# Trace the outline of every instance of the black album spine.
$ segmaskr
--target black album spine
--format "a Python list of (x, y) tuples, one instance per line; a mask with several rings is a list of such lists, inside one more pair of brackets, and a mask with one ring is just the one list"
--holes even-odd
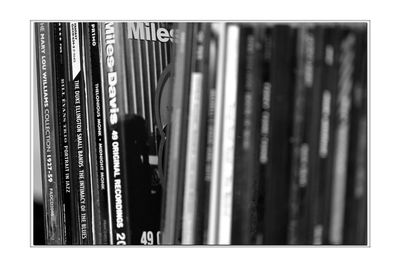
[(345, 219), (344, 223), (343, 244), (350, 245), (367, 245), (367, 149), (367, 57), (367, 25), (363, 25), (354, 29), (357, 38), (355, 47), (356, 49), (355, 57), (354, 84), (352, 94), (352, 105), (350, 113), (349, 151), (347, 188), (346, 193)]
[(305, 66), (305, 44), (306, 30), (305, 26), (297, 28), (296, 49), (296, 73), (294, 93), (293, 129), (292, 134), (291, 168), (289, 194), (289, 207), (288, 230), (288, 244), (292, 245), (299, 243), (298, 231), (300, 219), (300, 191), (301, 189), (299, 181), (300, 173), (300, 159), (302, 136), (304, 120), (305, 94), (304, 78)]
[(75, 151), (75, 147), (73, 144), (73, 124), (74, 122), (72, 117), (73, 115), (73, 103), (71, 89), (71, 83), (72, 69), (70, 65), (71, 55), (70, 27), (70, 23), (64, 23), (65, 34), (64, 43), (65, 50), (63, 54), (64, 58), (65, 65), (64, 72), (65, 72), (66, 94), (65, 96), (66, 100), (65, 104), (66, 126), (67, 128), (65, 133), (67, 136), (68, 147), (63, 148), (68, 149), (69, 161), (69, 177), (71, 190), (70, 195), (71, 209), (70, 213), (71, 223), (71, 241), (72, 245), (76, 245), (80, 244), (80, 227), (77, 200), (76, 179), (73, 177), (76, 177), (76, 169), (74, 165), (75, 160), (74, 156), (76, 152)]
[(123, 35), (123, 27), (121, 23), (107, 22), (100, 24), (100, 39), (102, 70), (102, 87), (104, 98), (105, 120), (105, 151), (107, 185), (109, 189), (110, 218), (110, 243), (114, 245), (124, 245), (131, 244), (132, 240), (130, 224), (127, 184), (126, 165), (124, 143), (124, 116), (125, 112), (124, 99), (124, 92), (126, 92), (125, 58), (125, 54)]
[(299, 199), (300, 208), (299, 217), (299, 227), (297, 232), (298, 238), (298, 244), (304, 245), (310, 243), (309, 227), (311, 223), (310, 219), (311, 184), (312, 163), (310, 162), (311, 148), (311, 141), (314, 137), (310, 135), (311, 131), (309, 131), (312, 123), (312, 105), (314, 81), (315, 81), (314, 73), (316, 58), (316, 29), (315, 25), (312, 25), (306, 28), (305, 39), (305, 47), (304, 80), (303, 80), (305, 88), (304, 92), (305, 98), (305, 103), (303, 117), (304, 115), (304, 122), (301, 137), (300, 153), (299, 157), (300, 165), (298, 170), (299, 182), (299, 186), (301, 187)]
[(142, 37), (149, 32), (149, 23), (135, 22), (128, 23), (123, 23), (122, 28), (124, 32), (125, 58), (126, 69), (127, 89), (124, 97), (127, 115), (125, 119), (124, 132), (126, 136), (124, 147), (126, 152), (125, 156), (129, 163), (126, 169), (126, 176), (129, 178), (127, 182), (128, 200), (129, 204), (128, 211), (130, 218), (129, 224), (131, 229), (132, 236), (131, 240), (132, 244), (141, 244), (148, 245), (157, 244), (159, 239), (157, 233), (158, 228), (152, 219), (155, 213), (151, 204), (151, 196), (160, 192), (151, 192), (152, 179), (159, 181), (158, 177), (158, 173), (150, 173), (150, 163), (157, 164), (158, 158), (154, 156), (150, 158), (149, 152), (155, 152), (154, 105), (154, 97), (156, 82), (156, 75), (153, 71), (154, 64), (151, 59), (153, 50), (153, 42)]
[(236, 108), (236, 120), (235, 122), (236, 126), (234, 161), (235, 159), (234, 168), (233, 191), (233, 201), (232, 205), (236, 208), (232, 210), (232, 226), (231, 235), (232, 237), (231, 242), (235, 245), (241, 243), (248, 231), (246, 231), (246, 223), (250, 218), (244, 216), (248, 209), (248, 204), (245, 199), (247, 191), (246, 188), (247, 184), (246, 182), (252, 178), (244, 174), (245, 166), (245, 161), (243, 155), (244, 152), (242, 146), (243, 140), (244, 138), (242, 130), (244, 130), (244, 109), (246, 104), (245, 95), (245, 90), (249, 88), (245, 87), (246, 79), (250, 79), (246, 75), (246, 66), (250, 60), (247, 49), (248, 47), (253, 48), (252, 46), (248, 44), (248, 39), (253, 38), (252, 34), (253, 34), (251, 27), (243, 27), (242, 25), (240, 32), (239, 40), (238, 63), (238, 67), (237, 84), (238, 82), (237, 98), (244, 100), (238, 102)]
[(63, 230), (63, 244), (70, 245), (72, 244), (74, 227), (73, 228), (74, 220), (72, 204), (71, 187), (70, 175), (71, 177), (70, 143), (68, 127), (68, 115), (67, 111), (68, 107), (67, 102), (67, 90), (68, 78), (66, 54), (68, 49), (66, 37), (67, 33), (67, 24), (58, 22), (59, 23), (51, 23), (52, 34), (54, 50), (54, 74), (57, 100), (57, 115), (58, 122), (56, 126), (58, 127), (58, 148), (60, 156), (59, 161), (60, 170), (61, 188), (62, 192), (61, 196), (62, 202), (62, 214), (64, 227)]
[(318, 220), (315, 226), (322, 238), (319, 243), (328, 244), (329, 220), (330, 200), (331, 196), (330, 192), (332, 180), (333, 148), (334, 148), (333, 136), (335, 123), (334, 116), (337, 91), (337, 72), (339, 33), (339, 28), (333, 25), (325, 28), (324, 45), (325, 54), (323, 61), (325, 75), (322, 84), (321, 123), (319, 141), (319, 148), (318, 152), (320, 163), (319, 172), (322, 182), (319, 187), (320, 195), (319, 201)]
[(297, 41), (297, 54), (296, 81), (294, 97), (293, 124), (292, 138), (290, 186), (289, 203), (288, 244), (304, 245), (307, 244), (308, 209), (309, 179), (310, 166), (309, 159), (310, 144), (307, 130), (310, 126), (310, 118), (311, 114), (310, 101), (312, 97), (312, 93), (314, 68), (315, 42), (314, 29), (313, 25), (305, 25), (298, 28)]
[(265, 28), (255, 24), (254, 33), (254, 40), (249, 39), (250, 43), (254, 42), (253, 46), (254, 50), (252, 57), (251, 54), (251, 45), (248, 50), (250, 61), (246, 67), (249, 78), (245, 84), (246, 89), (245, 96), (245, 109), (244, 126), (245, 128), (243, 132), (244, 141), (242, 145), (244, 149), (244, 154), (245, 158), (249, 163), (251, 170), (248, 188), (249, 193), (246, 200), (249, 202), (249, 210), (247, 214), (249, 217), (249, 236), (247, 242), (249, 244), (256, 244), (258, 235), (258, 221), (259, 221), (257, 208), (258, 204), (258, 198), (260, 189), (261, 179), (260, 165), (261, 141), (262, 108), (263, 106), (264, 84), (262, 68), (264, 63), (263, 58), (264, 51), (263, 42), (263, 31)]
[(268, 175), (269, 160), (268, 155), (270, 136), (270, 118), (271, 96), (271, 67), (272, 45), (272, 31), (269, 25), (262, 30), (262, 40), (263, 52), (260, 56), (262, 60), (261, 74), (262, 84), (262, 102), (260, 114), (261, 114), (260, 135), (259, 167), (260, 174), (257, 205), (257, 232), (256, 243), (261, 245), (263, 238), (263, 224), (265, 219), (264, 216), (265, 192), (265, 183), (268, 177), (262, 178), (262, 175)]
[(91, 130), (89, 133), (90, 150), (92, 170), (91, 180), (94, 235), (94, 242), (96, 245), (109, 244), (109, 213), (108, 192), (105, 153), (106, 148), (105, 143), (104, 109), (103, 100), (104, 98), (101, 79), (102, 71), (101, 61), (99, 31), (99, 23), (93, 22), (83, 24), (85, 56), (85, 69), (87, 80), (87, 105), (88, 115), (87, 117), (88, 125)]
[(321, 171), (326, 180), (325, 185), (323, 212), (323, 244), (329, 244), (330, 214), (332, 195), (332, 185), (334, 161), (335, 137), (334, 135), (336, 127), (336, 107), (338, 87), (338, 65), (340, 53), (340, 46), (341, 26), (336, 25), (327, 30), (326, 41), (326, 54), (325, 59), (326, 77), (325, 82), (326, 90), (325, 95), (330, 95), (329, 121), (325, 122), (329, 124), (329, 130), (327, 134), (327, 144), (322, 141), (322, 134), (321, 137), (321, 142), (320, 155), (322, 163), (321, 167)]
[[(325, 181), (324, 177), (320, 174), (321, 162), (320, 156), (321, 138), (321, 121), (327, 114), (322, 111), (322, 104), (324, 92), (323, 82), (325, 79), (324, 61), (325, 51), (324, 39), (325, 29), (318, 25), (315, 29), (315, 50), (314, 59), (312, 95), (310, 104), (311, 108), (310, 125), (308, 128), (310, 138), (309, 141), (310, 146), (309, 155), (309, 178), (310, 192), (308, 201), (309, 211), (309, 222), (307, 232), (308, 239), (306, 243), (318, 245), (322, 244), (323, 227), (321, 223), (319, 213), (321, 204), (323, 206), (323, 185)], [(327, 102), (327, 96), (325, 93), (325, 102)], [(329, 102), (324, 106), (329, 105)]]
[(259, 177), (259, 170), (260, 136), (262, 93), (261, 64), (260, 58), (262, 58), (259, 30), (256, 26), (243, 26), (241, 31), (240, 46), (238, 87), (238, 99), (243, 99), (243, 101), (239, 101), (237, 110), (238, 114), (236, 127), (237, 131), (235, 157), (234, 193), (232, 231), (232, 244), (254, 244), (256, 239), (256, 231), (257, 213), (256, 206)]
[(59, 174), (59, 162), (57, 149), (58, 137), (57, 128), (56, 93), (54, 77), (54, 67), (52, 61), (54, 56), (52, 45), (52, 31), (49, 23), (40, 22), (35, 24), (35, 28), (38, 77), (38, 94), (39, 120), (42, 173), (42, 180), (45, 223), (45, 242), (49, 245), (61, 245), (63, 241), (63, 229), (61, 191), (62, 186)]
[[(122, 23), (121, 41), (125, 46), (124, 60), (125, 60), (127, 82), (125, 87), (122, 90), (126, 113), (123, 127), (124, 143), (124, 161), (126, 161), (125, 174), (127, 178), (126, 185), (127, 199), (128, 203), (129, 225), (131, 233), (131, 244), (138, 244), (151, 245), (157, 243), (156, 230), (151, 219), (154, 214), (150, 202), (152, 177), (157, 176), (157, 172), (153, 175), (150, 168), (152, 161), (157, 162), (156, 157), (150, 158), (150, 153), (155, 151), (154, 135), (155, 131), (154, 126), (154, 105), (155, 77), (152, 71), (153, 63), (150, 59), (151, 49), (151, 41), (145, 40), (135, 40), (135, 30), (139, 31), (145, 29), (144, 31), (150, 30), (145, 23)], [(135, 107), (135, 103), (132, 103), (132, 99), (128, 98), (131, 90), (135, 96), (137, 91), (141, 91), (143, 105), (145, 109), (145, 113), (141, 114), (131, 112), (130, 108)], [(138, 66), (136, 61), (130, 59), (134, 42), (136, 43), (141, 64)], [(138, 69), (141, 73), (141, 83), (136, 86), (133, 81), (140, 78), (134, 74), (134, 69)], [(128, 68), (134, 66), (133, 70)]]
[(264, 244), (285, 244), (287, 240), (289, 185), (290, 170), (289, 165), (291, 144), (290, 143), (292, 116), (292, 91), (294, 54), (293, 42), (295, 35), (294, 31), (290, 26), (282, 25), (276, 25), (272, 30), (271, 82), (271, 88), (270, 135), (270, 139), (268, 153), (268, 165), (267, 172), (262, 175), (265, 180), (264, 233), (263, 240)]
[(71, 179), (73, 199), (75, 215), (78, 219), (78, 225), (77, 234), (78, 232), (77, 244), (85, 245), (89, 245), (93, 243), (92, 236), (91, 200), (90, 179), (90, 175), (87, 125), (86, 120), (85, 86), (84, 75), (82, 68), (83, 61), (82, 48), (82, 29), (81, 24), (72, 21), (69, 25), (69, 77), (67, 98), (69, 110), (69, 122), (71, 153)]

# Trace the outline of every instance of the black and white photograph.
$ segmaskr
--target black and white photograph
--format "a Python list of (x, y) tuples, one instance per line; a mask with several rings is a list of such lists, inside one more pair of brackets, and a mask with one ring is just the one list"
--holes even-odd
[(332, 1), (303, 0), (189, 1), (180, 0), (112, 1), (61, 1), (5, 1), (1, 10), (1, 57), (0, 205), (0, 266), (57, 267), (85, 266), (196, 267), (271, 267), (399, 266), (400, 233), (399, 190), (400, 112), (399, 67), (400, 57), (399, 10), (395, 1), (336, 0)]
[(33, 246), (85, 245), (248, 246), (369, 246), (368, 117), (369, 89), (369, 21), (157, 21), (47, 21), (31, 21), (33, 120), (31, 129), (33, 152), (32, 166)]

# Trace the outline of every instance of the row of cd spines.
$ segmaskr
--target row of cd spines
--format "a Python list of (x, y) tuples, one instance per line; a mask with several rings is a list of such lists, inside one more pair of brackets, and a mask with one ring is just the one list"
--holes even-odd
[(174, 60), (174, 78), (171, 93), (172, 111), (167, 133), (166, 177), (161, 232), (162, 244), (267, 244), (272, 245), (295, 244), (366, 244), (367, 220), (367, 37), (365, 24), (355, 25), (278, 25), (223, 23), (211, 24), (203, 23), (197, 24), (179, 24)]

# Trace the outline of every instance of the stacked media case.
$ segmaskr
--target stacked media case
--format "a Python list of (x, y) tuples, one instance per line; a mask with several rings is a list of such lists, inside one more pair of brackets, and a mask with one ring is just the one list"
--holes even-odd
[(368, 60), (367, 23), (275, 23), (175, 22), (38, 22), (34, 24), (42, 172), (45, 242), (50, 245), (202, 245), (367, 245), (367, 154)]
[[(160, 244), (161, 186), (163, 171), (159, 151), (163, 142), (166, 120), (159, 120), (160, 114), (168, 109), (163, 95), (161, 100), (164, 110), (155, 107), (156, 97), (168, 84), (168, 77), (164, 73), (168, 68), (171, 56), (172, 24), (157, 22), (106, 23), (102, 22), (43, 22), (35, 24), (35, 44), (38, 74), (39, 123), (40, 127), (44, 198), (46, 244), (56, 245), (155, 244)], [(160, 79), (164, 81), (162, 85), (157, 83)]]

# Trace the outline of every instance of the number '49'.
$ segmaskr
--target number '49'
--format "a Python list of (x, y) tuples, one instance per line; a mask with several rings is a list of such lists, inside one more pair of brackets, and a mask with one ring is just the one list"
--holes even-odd
[(160, 232), (158, 230), (156, 239), (155, 241), (154, 235), (152, 231), (143, 231), (142, 233), (141, 240), (141, 244), (148, 245), (160, 244), (159, 243)]

